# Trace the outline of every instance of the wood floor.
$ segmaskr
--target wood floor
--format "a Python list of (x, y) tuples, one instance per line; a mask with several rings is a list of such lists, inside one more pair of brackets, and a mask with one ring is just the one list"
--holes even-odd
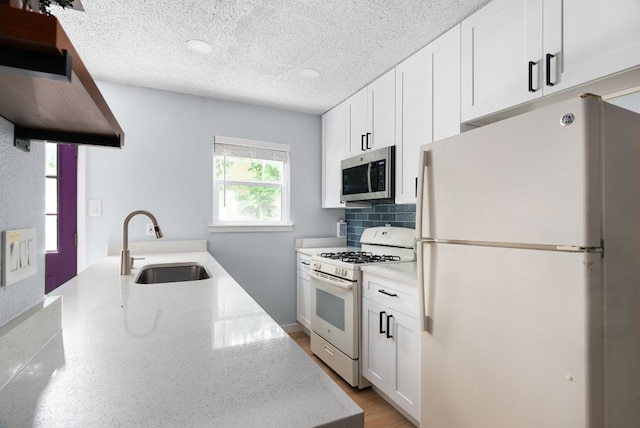
[(334, 372), (323, 362), (310, 351), (310, 339), (308, 335), (303, 332), (294, 332), (289, 335), (351, 398), (364, 412), (365, 419), (364, 428), (383, 428), (406, 427), (414, 427), (414, 425), (381, 397), (374, 391), (370, 388), (361, 389), (353, 388)]

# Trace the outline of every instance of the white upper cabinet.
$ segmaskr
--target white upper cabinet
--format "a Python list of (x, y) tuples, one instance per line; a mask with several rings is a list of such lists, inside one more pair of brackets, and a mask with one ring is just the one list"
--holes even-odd
[(343, 102), (326, 113), (322, 116), (322, 208), (344, 208), (344, 204), (340, 200), (341, 176), (341, 161), (345, 158), (347, 141), (346, 110), (346, 103)]
[(392, 69), (369, 85), (368, 117), (370, 120), (371, 140), (368, 149), (375, 149), (390, 146), (395, 144), (395, 69)]
[(431, 141), (432, 129), (432, 107), (430, 94), (431, 90), (430, 69), (427, 73), (427, 53), (423, 48), (396, 67), (396, 143), (396, 166), (395, 197), (396, 203), (416, 203), (416, 183), (418, 164), (417, 154), (421, 145)]
[[(544, 0), (544, 36), (543, 53), (544, 71), (544, 94), (552, 93), (640, 65), (640, 0), (615, 0), (611, 1), (593, 0)], [(549, 83), (545, 76), (549, 69)]]
[(542, 44), (542, 0), (494, 0), (462, 22), (462, 121), (473, 119), (541, 96), (541, 84), (540, 75)]
[(395, 144), (395, 70), (391, 70), (347, 99), (347, 124), (349, 138), (347, 144), (347, 157), (356, 155), (362, 152)]
[(362, 151), (366, 151), (366, 143), (367, 133), (369, 133), (367, 112), (368, 98), (368, 87), (365, 87), (350, 97), (346, 101), (346, 116), (347, 120), (346, 125), (348, 136), (346, 151), (346, 157), (353, 156)]
[(462, 122), (477, 118), (622, 71), (640, 64), (640, 3), (636, 0), (616, 0), (612, 2), (597, 0), (495, 0), (462, 22)]
[[(460, 25), (457, 25), (430, 44), (425, 49), (427, 56), (427, 67), (431, 69), (432, 89), (431, 96), (433, 105), (432, 112), (433, 121), (432, 132), (432, 142), (459, 134), (461, 129), (461, 103), (460, 99), (461, 89), (460, 53), (461, 47)], [(417, 170), (418, 161), (416, 160), (415, 165)], [(418, 154), (419, 148), (415, 153)]]
[(457, 25), (446, 33), (396, 67), (396, 203), (415, 203), (418, 166), (418, 155), (421, 145), (460, 133), (460, 26)]

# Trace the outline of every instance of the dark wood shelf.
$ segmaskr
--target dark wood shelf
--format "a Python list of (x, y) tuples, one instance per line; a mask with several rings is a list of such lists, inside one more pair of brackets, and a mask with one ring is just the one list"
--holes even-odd
[(124, 143), (124, 133), (82, 61), (56, 18), (49, 16), (0, 4), (0, 115), (15, 125), (15, 138), (23, 140), (35, 139), (69, 143), (122, 147)]

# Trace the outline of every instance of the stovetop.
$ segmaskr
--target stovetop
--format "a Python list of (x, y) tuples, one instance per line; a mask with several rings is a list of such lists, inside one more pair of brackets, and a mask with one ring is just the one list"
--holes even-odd
[(338, 252), (328, 252), (320, 253), (319, 257), (332, 260), (338, 260), (342, 262), (359, 264), (368, 263), (377, 263), (391, 261), (401, 261), (400, 257), (395, 255), (381, 254), (373, 254), (372, 252), (362, 251), (342, 251)]
[(319, 272), (349, 280), (357, 280), (360, 276), (360, 267), (369, 264), (394, 263), (414, 260), (413, 243), (415, 239), (415, 230), (390, 226), (366, 228), (362, 234), (360, 241), (362, 248), (328, 249), (324, 252), (316, 253), (312, 258), (313, 263), (312, 267), (314, 271)]

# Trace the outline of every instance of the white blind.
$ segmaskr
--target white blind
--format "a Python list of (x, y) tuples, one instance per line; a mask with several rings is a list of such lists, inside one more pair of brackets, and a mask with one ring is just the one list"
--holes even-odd
[(214, 156), (238, 157), (288, 162), (289, 158), (289, 146), (287, 145), (269, 143), (251, 140), (232, 139), (228, 137), (214, 137)]

